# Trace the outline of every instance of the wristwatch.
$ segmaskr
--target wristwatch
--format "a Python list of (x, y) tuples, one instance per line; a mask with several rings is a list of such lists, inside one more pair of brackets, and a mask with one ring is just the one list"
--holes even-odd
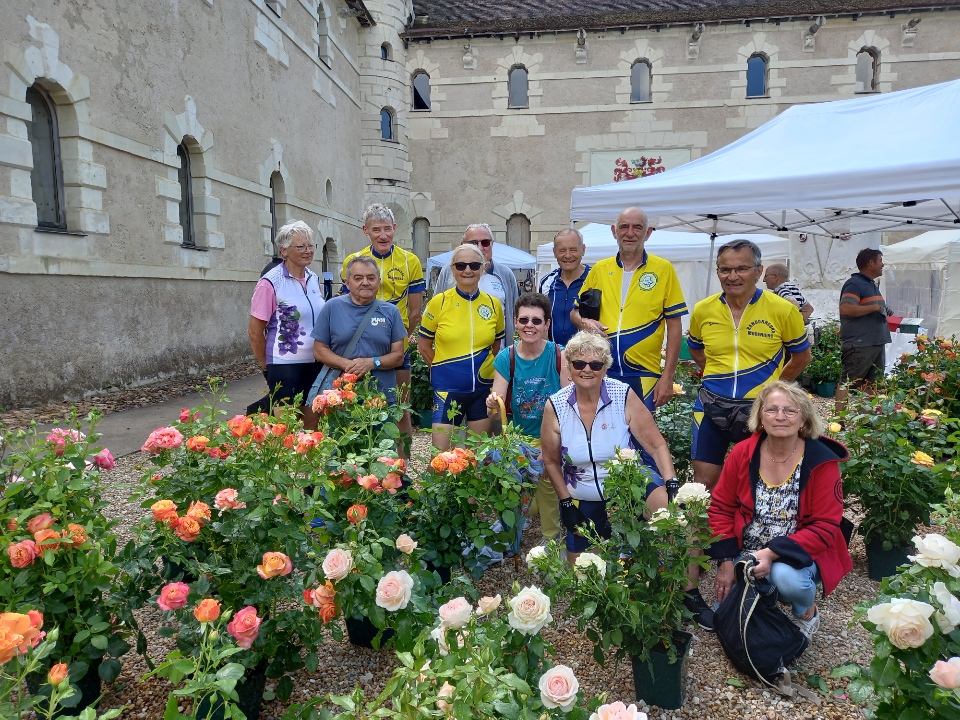
[(380, 358), (376, 356), (375, 356), (371, 359), (373, 360), (374, 368), (376, 369), (380, 369), (382, 364)]

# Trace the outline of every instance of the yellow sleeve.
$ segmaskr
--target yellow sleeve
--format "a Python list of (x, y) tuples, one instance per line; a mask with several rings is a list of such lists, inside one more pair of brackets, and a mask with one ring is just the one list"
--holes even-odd
[(668, 264), (668, 281), (664, 301), (664, 314), (666, 318), (679, 317), (688, 313), (689, 311), (686, 305), (681, 286), (676, 271), (672, 264)]
[(426, 291), (425, 279), (421, 263), (418, 257), (410, 252), (409, 257), (410, 264), (409, 267), (409, 274), (408, 293), (422, 293)]
[(701, 318), (702, 310), (698, 302), (691, 315), (688, 330), (688, 346), (693, 349), (702, 350), (704, 347), (701, 334)]
[(432, 340), (435, 336), (438, 325), (438, 316), (443, 303), (444, 293), (439, 293), (431, 298), (426, 307), (423, 313), (419, 330), (419, 336)]
[(598, 281), (599, 276), (597, 272), (597, 263), (590, 270), (581, 288), (580, 293), (575, 299), (573, 305), (574, 309), (578, 309), (580, 296), (581, 295), (588, 290), (599, 288)]

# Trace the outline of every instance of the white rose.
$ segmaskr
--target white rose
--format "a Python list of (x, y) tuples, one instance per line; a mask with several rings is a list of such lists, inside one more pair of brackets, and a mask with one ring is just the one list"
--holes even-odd
[(684, 504), (697, 501), (708, 501), (712, 498), (705, 485), (701, 483), (686, 483), (679, 488), (675, 501), (680, 504)]
[(650, 522), (654, 523), (669, 519), (671, 515), (670, 511), (666, 508), (658, 508), (651, 516)]
[(565, 713), (570, 711), (576, 703), (579, 683), (573, 672), (568, 666), (558, 665), (544, 672), (539, 681), (540, 697), (544, 706), (549, 709), (559, 708)]
[(397, 550), (405, 554), (409, 554), (413, 552), (419, 544), (411, 538), (408, 534), (402, 534), (397, 537), (395, 544)]
[(333, 548), (327, 555), (322, 564), (322, 568), (327, 579), (336, 582), (346, 577), (351, 571), (353, 567), (352, 555), (350, 551), (339, 548)]
[(943, 612), (935, 612), (935, 618), (942, 632), (945, 634), (952, 632), (960, 623), (960, 601), (949, 590), (943, 582), (935, 582), (933, 588), (933, 595), (943, 608)]
[(405, 609), (409, 603), (414, 583), (413, 578), (404, 570), (387, 572), (379, 581), (376, 592), (376, 604), (389, 611), (395, 611)]
[(489, 597), (490, 596), (483, 597), (478, 601), (477, 614), (480, 615), (487, 615), (495, 611), (500, 606), (502, 598), (500, 594), (495, 595), (497, 596)]
[(433, 629), (430, 634), (433, 639), (437, 641), (439, 648), (439, 652), (441, 656), (446, 656), (449, 652), (449, 646), (446, 639), (446, 627), (442, 626)]
[(637, 710), (636, 705), (632, 704), (628, 706), (619, 701), (614, 703), (602, 705), (590, 716), (590, 720), (647, 720), (647, 715)]
[(914, 535), (913, 542), (917, 550), (917, 555), (908, 556), (910, 560), (924, 567), (936, 567), (944, 569), (952, 577), (956, 578), (960, 577), (960, 547), (941, 535), (932, 533), (923, 537)]
[[(573, 567), (585, 569), (592, 566), (596, 568), (601, 578), (605, 577), (606, 566), (604, 561), (597, 555), (593, 553), (585, 552), (578, 555)], [(580, 580), (584, 580), (588, 577), (586, 572), (576, 571), (576, 575)]]
[(636, 457), (636, 451), (630, 448), (619, 448), (616, 452), (617, 458), (622, 461), (633, 461)]
[(538, 545), (531, 548), (526, 555), (526, 563), (530, 566), (534, 566), (536, 565), (535, 561), (546, 556), (546, 549), (542, 546)]
[(537, 588), (531, 586), (523, 589), (513, 598), (507, 601), (511, 609), (508, 615), (508, 621), (511, 627), (528, 635), (538, 634), (542, 627), (553, 620), (550, 611), (550, 599)]
[(886, 634), (894, 645), (901, 649), (921, 647), (934, 632), (929, 619), (936, 609), (929, 604), (905, 598), (897, 598), (890, 602), (874, 606), (868, 611), (867, 618)]
[(439, 615), (442, 625), (446, 627), (460, 628), (467, 624), (473, 611), (471, 604), (463, 597), (457, 597), (447, 602), (439, 608)]

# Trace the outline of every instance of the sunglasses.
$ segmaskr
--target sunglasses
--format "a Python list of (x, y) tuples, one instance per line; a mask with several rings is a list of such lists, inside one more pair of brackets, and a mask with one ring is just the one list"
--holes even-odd
[(531, 324), (535, 326), (539, 326), (544, 323), (544, 319), (537, 317), (521, 317), (516, 319), (516, 323), (520, 325), (524, 325)]
[(493, 241), (488, 238), (484, 239), (471, 241), (465, 241), (464, 244), (479, 245), (486, 248), (490, 246)]
[(575, 370), (582, 371), (589, 365), (590, 369), (596, 372), (602, 370), (604, 366), (604, 361), (594, 361), (574, 360), (570, 363)]
[(478, 271), (482, 266), (482, 262), (457, 262), (453, 263), (453, 267), (458, 271), (462, 272), (468, 268), (473, 271)]

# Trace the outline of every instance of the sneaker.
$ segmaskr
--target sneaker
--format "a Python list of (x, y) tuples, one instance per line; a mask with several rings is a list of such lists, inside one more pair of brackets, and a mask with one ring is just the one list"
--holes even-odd
[(820, 623), (819, 609), (815, 608), (814, 615), (808, 619), (800, 616), (789, 614), (790, 619), (800, 630), (808, 640), (812, 640), (813, 635), (818, 631)]
[(699, 590), (696, 588), (684, 592), (683, 605), (693, 613), (693, 620), (703, 629), (712, 632), (714, 631), (714, 611), (708, 605), (703, 598)]

